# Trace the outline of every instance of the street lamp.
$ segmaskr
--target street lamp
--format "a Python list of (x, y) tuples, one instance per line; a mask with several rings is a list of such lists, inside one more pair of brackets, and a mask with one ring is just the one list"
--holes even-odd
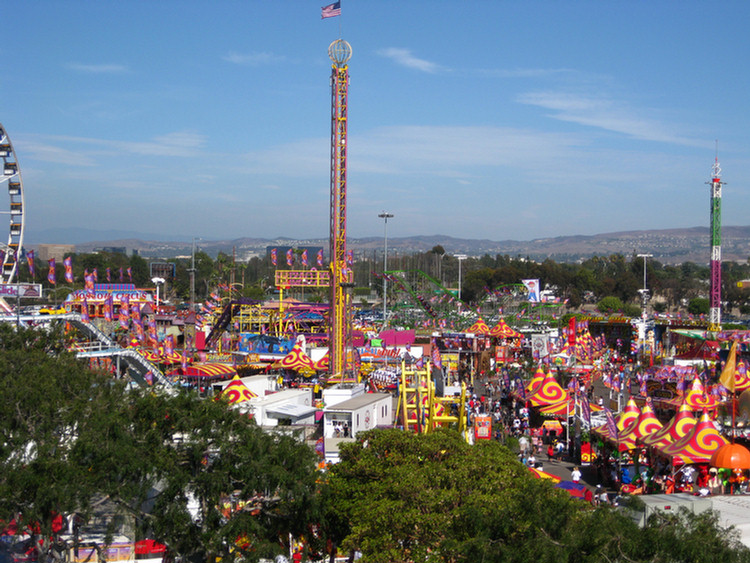
[(152, 283), (154, 283), (156, 287), (156, 307), (158, 313), (159, 303), (159, 286), (160, 284), (164, 284), (166, 280), (163, 278), (159, 277), (155, 277), (151, 279)]
[(462, 261), (467, 258), (467, 255), (462, 254), (458, 254), (454, 256), (458, 259), (458, 293), (459, 309), (461, 304), (461, 288), (462, 282), (461, 271), (462, 273), (461, 267)]
[(387, 267), (387, 226), (388, 218), (392, 218), (395, 216), (384, 211), (378, 215), (378, 217), (384, 219), (384, 256), (383, 279), (383, 327), (387, 327), (387, 279), (386, 275)]
[(190, 272), (190, 311), (195, 311), (195, 258), (196, 240), (203, 240), (199, 237), (193, 237), (192, 240), (191, 265)]
[(654, 255), (650, 254), (637, 254), (637, 257), (643, 258), (643, 289), (639, 291), (642, 295), (643, 307), (643, 314), (646, 315), (646, 307), (648, 299), (647, 278), (647, 267), (646, 260)]

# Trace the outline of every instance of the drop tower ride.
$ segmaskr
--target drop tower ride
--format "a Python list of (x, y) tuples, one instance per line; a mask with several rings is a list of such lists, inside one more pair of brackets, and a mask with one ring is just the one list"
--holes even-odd
[(709, 316), (709, 324), (708, 331), (717, 332), (721, 330), (721, 207), (722, 191), (721, 170), (717, 156), (712, 168), (712, 181), (708, 183), (711, 187), (710, 227), (711, 239), (710, 280)]

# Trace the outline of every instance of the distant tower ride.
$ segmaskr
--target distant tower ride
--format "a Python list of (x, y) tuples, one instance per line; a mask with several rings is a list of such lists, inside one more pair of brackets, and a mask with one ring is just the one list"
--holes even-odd
[(711, 247), (710, 274), (709, 331), (721, 331), (721, 204), (722, 192), (721, 170), (717, 156), (712, 168), (711, 193), (711, 211), (710, 215)]
[(332, 91), (331, 130), (330, 211), (330, 254), (331, 314), (329, 339), (330, 371), (332, 378), (339, 377), (343, 378), (348, 371), (346, 352), (348, 342), (351, 336), (347, 321), (348, 307), (346, 290), (353, 277), (347, 264), (346, 225), (347, 212), (346, 203), (347, 179), (347, 129), (349, 76), (347, 64), (353, 54), (349, 42), (339, 39), (329, 44), (328, 53), (332, 63), (331, 87)]

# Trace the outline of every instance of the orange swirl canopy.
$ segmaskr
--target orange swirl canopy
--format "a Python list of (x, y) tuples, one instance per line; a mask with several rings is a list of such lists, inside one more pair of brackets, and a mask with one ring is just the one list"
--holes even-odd
[(732, 469), (750, 469), (750, 451), (742, 445), (734, 443), (729, 443), (719, 448), (712, 456), (709, 464), (714, 467)]

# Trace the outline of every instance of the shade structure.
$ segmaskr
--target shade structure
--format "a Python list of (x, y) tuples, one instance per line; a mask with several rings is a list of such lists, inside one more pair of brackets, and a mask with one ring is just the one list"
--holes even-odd
[(541, 386), (545, 379), (546, 375), (544, 371), (541, 366), (539, 366), (531, 380), (527, 383), (525, 387), (525, 391), (527, 395), (535, 393)]
[[(625, 408), (615, 417), (615, 421), (618, 433), (622, 432), (632, 424), (640, 415), (640, 410), (632, 396), (626, 404)], [(605, 438), (609, 436), (608, 424), (604, 424), (604, 425), (594, 428), (592, 432)]]
[(508, 338), (519, 338), (523, 335), (512, 328), (501, 318), (495, 326), (489, 331), (489, 335), (493, 337)]
[[(576, 412), (576, 401), (575, 397), (569, 395), (568, 399), (551, 405), (544, 406), (539, 409), (540, 414), (547, 416), (558, 418), (573, 416)], [(589, 407), (592, 412), (598, 412), (603, 409), (597, 405), (590, 404)], [(581, 407), (580, 399), (579, 398), (578, 407), (579, 411)]]
[(191, 380), (203, 380), (207, 381), (216, 380), (229, 379), (237, 374), (236, 369), (231, 365), (227, 364), (206, 362), (207, 363), (196, 363), (183, 369), (179, 368), (168, 373), (168, 375), (180, 375)]
[(330, 364), (330, 356), (328, 352), (316, 362), (314, 364), (315, 370), (320, 371), (328, 371)]
[(705, 409), (711, 409), (715, 408), (719, 405), (720, 401), (706, 390), (699, 378), (695, 378), (685, 398), (685, 403), (692, 407), (694, 411), (700, 412)]
[(715, 428), (707, 412), (705, 410), (698, 421), (693, 427), (688, 435), (673, 443), (653, 449), (659, 455), (668, 458), (673, 466), (695, 463), (707, 463), (716, 451), (728, 442)]
[(697, 422), (692, 413), (692, 408), (684, 403), (683, 404), (673, 418), (659, 430), (647, 436), (645, 436), (640, 440), (646, 447), (656, 447), (663, 446), (677, 441), (689, 433)]
[(750, 469), (750, 451), (742, 445), (734, 443), (728, 443), (716, 450), (710, 459), (709, 464), (714, 467), (732, 469)]
[[(649, 435), (650, 435), (663, 428), (663, 426), (656, 416), (651, 405), (647, 402), (641, 409), (639, 418), (632, 423), (621, 433), (617, 442), (619, 450), (623, 451), (635, 449), (638, 441)], [(611, 436), (607, 439), (614, 441)]]
[(569, 493), (571, 497), (583, 500), (591, 501), (593, 497), (592, 492), (584, 485), (580, 483), (571, 481), (560, 481), (554, 487), (564, 490)]
[(488, 326), (483, 319), (479, 318), (468, 330), (467, 332), (484, 335), (490, 335), (490, 330)]
[(527, 397), (529, 403), (533, 406), (538, 406), (551, 405), (568, 399), (568, 395), (567, 391), (563, 389), (555, 379), (553, 375), (549, 371), (546, 375), (539, 389)]
[(542, 479), (546, 479), (556, 483), (560, 482), (561, 478), (557, 476), (539, 469), (534, 468), (532, 467), (528, 467), (529, 470), (534, 477)]
[(315, 364), (304, 351), (299, 343), (296, 343), (288, 354), (274, 364), (274, 367), (277, 367), (299, 371), (303, 369), (315, 370)]
[(229, 383), (224, 388), (218, 397), (226, 399), (231, 404), (240, 404), (257, 397), (257, 395), (248, 388), (242, 381), (239, 375), (235, 375)]

